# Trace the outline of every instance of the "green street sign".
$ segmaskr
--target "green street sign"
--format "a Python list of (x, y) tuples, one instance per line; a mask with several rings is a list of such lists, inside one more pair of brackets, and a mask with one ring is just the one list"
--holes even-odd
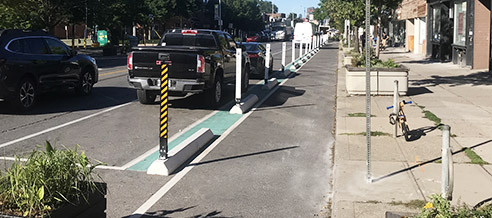
[(105, 46), (108, 42), (108, 35), (106, 30), (100, 30), (98, 31), (97, 32), (97, 41), (99, 42), (100, 46)]

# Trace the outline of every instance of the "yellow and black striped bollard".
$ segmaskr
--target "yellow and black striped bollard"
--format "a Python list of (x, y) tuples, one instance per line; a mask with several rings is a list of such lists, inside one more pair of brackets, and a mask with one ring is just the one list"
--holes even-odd
[(161, 75), (160, 98), (160, 144), (159, 142), (160, 148), (160, 159), (167, 159), (168, 157), (168, 65), (166, 64), (162, 64), (161, 67)]

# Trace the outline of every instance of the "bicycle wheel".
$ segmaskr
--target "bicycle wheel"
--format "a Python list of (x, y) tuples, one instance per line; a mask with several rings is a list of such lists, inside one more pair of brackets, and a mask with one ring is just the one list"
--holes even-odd
[(403, 122), (401, 126), (402, 128), (402, 132), (404, 136), (406, 141), (409, 141), (410, 140), (409, 129), (408, 124), (407, 126), (406, 122)]

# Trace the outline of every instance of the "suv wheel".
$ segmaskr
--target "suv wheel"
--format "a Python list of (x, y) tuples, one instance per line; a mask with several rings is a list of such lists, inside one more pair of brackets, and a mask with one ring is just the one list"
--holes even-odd
[(141, 104), (151, 104), (155, 102), (155, 99), (157, 95), (150, 92), (151, 91), (143, 90), (137, 90), (137, 95), (138, 99)]
[(16, 93), (14, 97), (14, 101), (15, 105), (19, 110), (23, 111), (27, 111), (31, 109), (35, 102), (37, 98), (37, 95), (36, 88), (33, 81), (32, 80), (28, 78), (24, 78), (20, 83), (16, 90)]
[(78, 94), (83, 96), (88, 95), (92, 92), (92, 90), (94, 83), (93, 75), (88, 71), (84, 71), (81, 75), (78, 87), (77, 87), (76, 91)]

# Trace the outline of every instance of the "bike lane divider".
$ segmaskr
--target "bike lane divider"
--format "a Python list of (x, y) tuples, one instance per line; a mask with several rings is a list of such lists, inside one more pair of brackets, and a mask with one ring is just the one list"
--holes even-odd
[[(206, 129), (210, 129), (214, 136), (202, 147), (207, 147), (220, 137), (225, 132), (246, 114), (232, 114), (225, 110), (219, 110), (210, 117), (198, 123), (177, 137), (169, 141), (168, 148), (169, 152), (172, 153), (174, 149), (178, 147), (183, 148), (180, 144), (191, 138), (189, 137), (202, 137), (195, 134)], [(136, 171), (147, 172), (154, 162), (159, 159), (160, 153), (158, 149), (153, 149), (153, 151), (146, 152), (143, 156), (140, 156), (138, 162), (134, 161), (126, 165), (125, 169)], [(260, 102), (272, 93), (276, 89), (264, 89), (265, 85), (265, 81), (261, 81), (248, 90), (248, 94), (257, 96)], [(275, 74), (282, 78), (277, 79), (277, 84), (281, 83), (291, 75), (291, 73), (295, 72), (300, 69), (300, 67), (308, 62), (311, 57), (305, 59), (297, 68), (291, 70), (292, 63), (287, 65), (284, 72), (280, 71)], [(166, 172), (164, 173), (157, 173), (161, 175), (168, 175), (174, 172)], [(226, 108), (232, 101), (222, 108)], [(150, 173), (154, 175), (154, 172)]]

